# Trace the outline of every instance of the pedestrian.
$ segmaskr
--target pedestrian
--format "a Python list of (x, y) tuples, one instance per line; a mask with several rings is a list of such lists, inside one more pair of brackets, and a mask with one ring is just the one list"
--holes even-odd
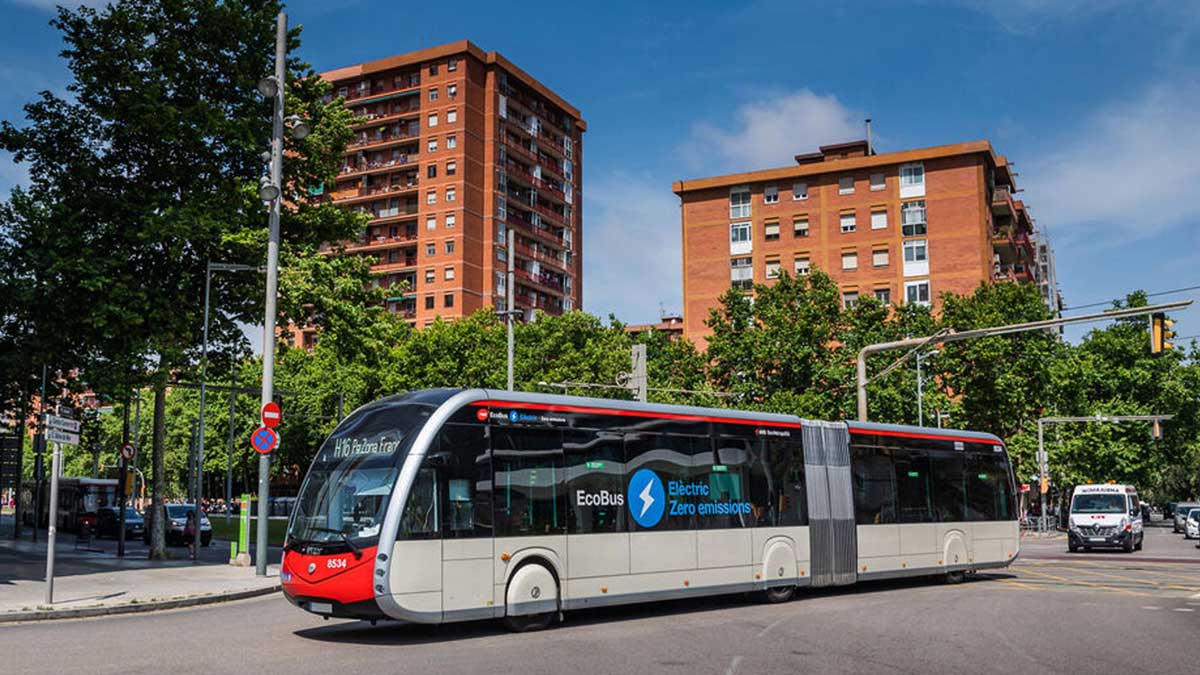
[(193, 511), (188, 511), (187, 517), (183, 533), (183, 539), (188, 549), (189, 556), (193, 554), (193, 550), (195, 538), (195, 516)]

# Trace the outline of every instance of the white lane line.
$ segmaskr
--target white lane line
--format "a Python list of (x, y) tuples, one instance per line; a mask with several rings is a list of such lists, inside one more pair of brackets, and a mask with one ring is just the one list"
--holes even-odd
[(732, 660), (730, 664), (726, 671), (726, 675), (734, 675), (743, 657), (740, 655), (735, 655)]
[(779, 619), (765, 627), (756, 635), (756, 638), (760, 638), (764, 636), (774, 628), (781, 624), (790, 618), (788, 615)]
[(1180, 612), (1194, 612), (1195, 610), (1196, 609), (1188, 608), (1173, 608), (1173, 611)]
[(1200, 600), (1200, 593), (1196, 593), (1196, 594), (1191, 596), (1190, 599), (1199, 600)]
[(1144, 606), (1140, 609), (1147, 610), (1158, 610), (1162, 609), (1161, 606)]

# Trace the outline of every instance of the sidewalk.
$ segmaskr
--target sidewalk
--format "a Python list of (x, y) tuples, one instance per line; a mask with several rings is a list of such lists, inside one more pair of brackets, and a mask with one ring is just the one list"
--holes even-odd
[[(255, 577), (254, 567), (235, 567), (228, 564), (229, 543), (215, 540), (212, 546), (202, 549), (202, 560), (196, 564), (186, 558), (185, 548), (168, 549), (175, 559), (160, 561), (147, 560), (147, 548), (139, 542), (128, 544), (125, 558), (115, 557), (115, 541), (97, 541), (91, 550), (75, 550), (75, 535), (61, 535), (57, 541), (53, 605), (45, 605), (46, 586), (45, 582), (46, 542), (42, 531), (37, 542), (0, 540), (0, 623), (104, 615), (183, 607), (268, 594), (279, 589), (278, 567), (272, 564), (266, 577)], [(278, 559), (278, 554), (272, 550), (271, 559)]]

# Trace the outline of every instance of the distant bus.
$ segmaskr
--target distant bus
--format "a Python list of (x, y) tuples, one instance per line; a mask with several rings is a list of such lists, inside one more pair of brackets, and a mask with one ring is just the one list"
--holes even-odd
[[(78, 532), (85, 526), (94, 528), (99, 508), (117, 505), (117, 480), (80, 477), (60, 477), (56, 527), (64, 532)], [(37, 527), (47, 527), (49, 520), (49, 511), (48, 506), (50, 489), (49, 480), (42, 484), (41, 492), (40, 519)], [(22, 510), (27, 523), (31, 523), (35, 513), (31, 506), (27, 506)], [(34, 491), (32, 484), (26, 484), (23, 492), (32, 495)]]
[(844, 585), (864, 580), (930, 575), (960, 580), (965, 573), (1008, 566), (1020, 552), (1013, 474), (1002, 440), (989, 434), (878, 424), (810, 421), (795, 416), (529, 393), (476, 390), (426, 390), (387, 398), (357, 409), (323, 442), (305, 479), (289, 525), (281, 571), (283, 591), (292, 604), (324, 616), (434, 623), (500, 617), (515, 631), (547, 627), (563, 610), (755, 590), (768, 601), (787, 601), (799, 587)]

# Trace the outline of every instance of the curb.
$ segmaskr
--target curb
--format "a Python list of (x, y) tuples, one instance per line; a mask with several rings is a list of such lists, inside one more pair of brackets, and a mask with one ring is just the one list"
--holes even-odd
[(63, 609), (40, 610), (0, 613), (0, 624), (5, 623), (25, 622), (68, 619), (139, 613), (205, 605), (269, 595), (282, 589), (280, 583), (268, 587), (230, 592), (164, 600), (153, 600), (134, 604), (130, 603), (120, 605)]

